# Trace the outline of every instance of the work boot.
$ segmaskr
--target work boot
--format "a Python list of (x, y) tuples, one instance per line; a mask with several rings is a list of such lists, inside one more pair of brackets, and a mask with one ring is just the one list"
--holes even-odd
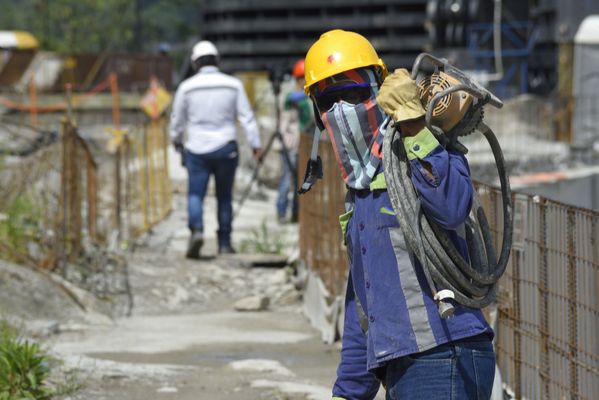
[(221, 254), (236, 254), (236, 250), (232, 247), (230, 245), (227, 245), (219, 247), (218, 253)]
[(200, 251), (203, 244), (203, 233), (200, 231), (193, 231), (190, 238), (186, 254), (186, 257), (190, 259), (199, 259), (200, 255)]

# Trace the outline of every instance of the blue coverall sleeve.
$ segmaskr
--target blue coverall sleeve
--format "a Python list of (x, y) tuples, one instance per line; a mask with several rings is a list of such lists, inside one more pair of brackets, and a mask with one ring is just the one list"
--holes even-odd
[(366, 336), (360, 326), (356, 307), (355, 294), (352, 281), (351, 272), (348, 281), (345, 303), (345, 310), (344, 329), (342, 341), (341, 359), (337, 371), (337, 378), (333, 388), (333, 397), (350, 400), (369, 400), (374, 399), (379, 389), (380, 384), (374, 374), (370, 373), (367, 369), (367, 351)]
[(427, 215), (444, 228), (449, 229), (454, 229), (464, 222), (469, 214), (472, 202), (473, 189), (467, 160), (461, 153), (445, 150), (436, 140), (429, 130), (425, 129), (409, 141), (405, 142), (412, 168), (412, 179)]

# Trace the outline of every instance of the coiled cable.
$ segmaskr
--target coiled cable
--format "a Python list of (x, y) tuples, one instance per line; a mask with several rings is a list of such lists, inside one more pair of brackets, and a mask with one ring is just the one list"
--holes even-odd
[[(383, 156), (387, 186), (391, 202), (410, 250), (420, 261), (434, 297), (443, 290), (453, 291), (455, 301), (470, 308), (483, 308), (495, 300), (497, 282), (504, 272), (509, 258), (512, 240), (512, 212), (511, 193), (502, 151), (496, 137), (490, 128), (481, 122), (477, 129), (485, 136), (492, 150), (499, 176), (502, 196), (503, 216), (503, 232), (501, 252), (497, 260), (492, 235), (486, 217), (475, 190), (473, 196), (472, 209), (465, 223), (465, 234), (470, 260), (465, 260), (456, 248), (442, 227), (427, 217), (426, 212), (422, 208), (417, 192), (411, 180), (411, 167), (397, 125), (385, 136), (383, 147)], [(443, 305), (439, 302), (441, 316), (451, 316), (452, 311), (441, 310)]]

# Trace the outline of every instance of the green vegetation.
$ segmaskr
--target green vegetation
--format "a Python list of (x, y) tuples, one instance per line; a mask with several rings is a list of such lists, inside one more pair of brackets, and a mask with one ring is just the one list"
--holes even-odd
[(250, 233), (250, 237), (241, 242), (241, 251), (244, 252), (264, 254), (281, 254), (284, 246), (284, 242), (279, 234), (273, 235), (269, 233), (265, 220), (263, 220), (259, 229), (252, 229)]
[(21, 0), (0, 0), (0, 27), (4, 30), (23, 30), (31, 32), (41, 43), (42, 49), (68, 53), (94, 53), (110, 51), (153, 51), (159, 42), (184, 43), (190, 36), (198, 35), (200, 2), (193, 2), (182, 0)]
[[(27, 242), (37, 237), (38, 222), (41, 216), (39, 209), (27, 194), (22, 194), (13, 201), (6, 209), (2, 211), (0, 218), (0, 242), (15, 252), (15, 254), (27, 254)], [(14, 255), (8, 254), (8, 259), (13, 259)]]
[(53, 392), (46, 384), (49, 373), (49, 360), (37, 344), (19, 338), (16, 330), (5, 322), (0, 320), (0, 400), (18, 400), (31, 399), (40, 400), (49, 399)]

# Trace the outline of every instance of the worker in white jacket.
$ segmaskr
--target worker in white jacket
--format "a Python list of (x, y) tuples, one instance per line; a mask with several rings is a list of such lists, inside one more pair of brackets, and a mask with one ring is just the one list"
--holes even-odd
[(236, 121), (242, 127), (256, 159), (261, 156), (261, 146), (258, 126), (242, 84), (241, 80), (218, 71), (218, 51), (210, 41), (200, 41), (193, 48), (191, 58), (193, 66), (197, 73), (181, 83), (176, 92), (172, 110), (169, 137), (174, 146), (183, 153), (185, 165), (188, 171), (188, 226), (191, 232), (186, 257), (198, 259), (204, 239), (203, 212), (203, 202), (207, 189), (210, 176), (214, 174), (218, 207), (218, 242), (219, 254), (229, 254), (235, 252), (231, 242), (232, 220), (232, 193), (235, 174), (238, 163), (238, 146), (236, 140)]

